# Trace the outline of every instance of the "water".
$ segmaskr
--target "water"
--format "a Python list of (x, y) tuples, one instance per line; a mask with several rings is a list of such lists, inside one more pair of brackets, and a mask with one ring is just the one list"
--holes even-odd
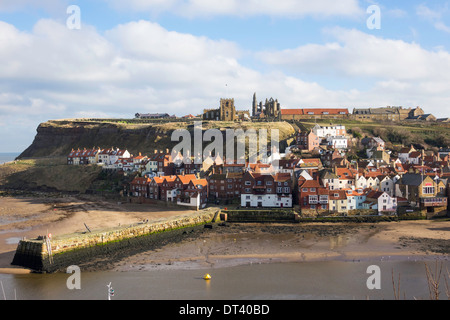
[(0, 165), (4, 163), (9, 162), (15, 160), (16, 157), (20, 155), (20, 153), (0, 153)]
[[(156, 270), (129, 272), (81, 272), (81, 289), (68, 290), (66, 283), (71, 274), (27, 274), (23, 275), (0, 274), (0, 280), (3, 284), (7, 300), (16, 299), (21, 300), (107, 300), (107, 284), (111, 282), (115, 292), (114, 300), (292, 300), (350, 300), (390, 300), (395, 299), (392, 280), (392, 272), (397, 287), (400, 273), (400, 299), (429, 299), (429, 295), (424, 261), (384, 261), (362, 262), (326, 261), (320, 262), (279, 263), (245, 265), (222, 268), (186, 270)], [(367, 274), (367, 267), (373, 264), (379, 265), (381, 272), (381, 289), (368, 290), (366, 282), (371, 274)], [(442, 299), (446, 300), (444, 281), (442, 277), (441, 289)], [(201, 279), (205, 273), (210, 273), (213, 279), (206, 281)], [(444, 275), (450, 266), (449, 262), (445, 261), (442, 269)], [(436, 265), (435, 261), (427, 261), (428, 266), (434, 271)]]

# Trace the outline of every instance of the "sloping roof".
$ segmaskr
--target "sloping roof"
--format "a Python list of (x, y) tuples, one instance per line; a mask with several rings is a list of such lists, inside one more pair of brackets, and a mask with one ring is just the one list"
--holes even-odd
[(299, 184), (299, 188), (318, 188), (322, 187), (320, 183), (316, 180), (304, 180), (304, 182), (300, 184), (300, 181)]
[(423, 176), (420, 174), (411, 173), (407, 173), (405, 174), (395, 183), (400, 184), (414, 186), (419, 186), (423, 181), (426, 177), (427, 176)]
[(184, 184), (189, 184), (190, 181), (195, 180), (198, 178), (194, 175), (196, 174), (189, 174), (187, 175), (179, 175), (177, 176), (180, 181)]
[(283, 182), (291, 180), (291, 174), (289, 173), (276, 173), (274, 176), (274, 180), (278, 182)]
[(344, 109), (342, 108), (338, 109), (332, 108), (309, 108), (307, 109), (281, 109), (281, 114), (284, 115), (312, 115), (310, 114), (317, 115), (322, 115), (326, 114), (333, 115), (337, 115), (342, 113), (347, 114), (349, 113), (348, 109)]
[(337, 179), (338, 177), (337, 175), (332, 172), (327, 170), (323, 170), (320, 174), (321, 174), (321, 179)]

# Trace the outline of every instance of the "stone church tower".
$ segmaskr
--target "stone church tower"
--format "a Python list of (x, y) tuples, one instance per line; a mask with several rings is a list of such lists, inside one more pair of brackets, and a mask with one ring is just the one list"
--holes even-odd
[(256, 115), (258, 111), (258, 106), (256, 98), (256, 91), (253, 96), (252, 109), (252, 116), (256, 116)]

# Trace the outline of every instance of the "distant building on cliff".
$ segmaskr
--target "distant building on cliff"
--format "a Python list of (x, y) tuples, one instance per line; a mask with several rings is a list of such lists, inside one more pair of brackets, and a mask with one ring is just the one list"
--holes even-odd
[(151, 113), (144, 114), (140, 113), (136, 113), (135, 116), (135, 118), (140, 119), (163, 119), (176, 118), (176, 116), (174, 115), (170, 116), (169, 114), (165, 113), (159, 113), (149, 114)]
[(279, 120), (281, 113), (281, 106), (277, 99), (274, 100), (273, 98), (267, 99), (267, 97), (263, 106), (262, 100), (258, 105), (256, 98), (256, 93), (254, 93), (252, 103), (252, 118), (257, 119)]
[(387, 121), (419, 120), (422, 121), (437, 121), (436, 117), (431, 114), (425, 114), (422, 108), (418, 107), (414, 108), (408, 108), (388, 106), (389, 107), (369, 108), (355, 108), (351, 117), (356, 120), (364, 121), (364, 120)]
[(234, 102), (234, 98), (230, 99), (220, 99), (220, 104), (219, 108), (215, 109), (204, 109), (203, 114), (203, 120), (227, 121), (250, 120), (250, 116), (249, 111), (237, 111)]
[(349, 116), (349, 112), (347, 108), (310, 108), (306, 109), (281, 109), (281, 113), (280, 120), (294, 120), (315, 119), (347, 119)]

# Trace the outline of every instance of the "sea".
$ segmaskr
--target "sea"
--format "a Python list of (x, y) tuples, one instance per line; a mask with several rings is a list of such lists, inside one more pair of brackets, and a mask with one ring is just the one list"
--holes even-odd
[(0, 153), (0, 165), (4, 163), (9, 162), (15, 160), (16, 157), (20, 155), (20, 153)]
[[(250, 264), (227, 267), (204, 269), (160, 269), (140, 271), (123, 271), (79, 272), (77, 280), (73, 278), (76, 273), (35, 274), (0, 274), (3, 293), (0, 293), (5, 300), (138, 300), (213, 301), (248, 301), (337, 300), (430, 300), (425, 262), (433, 272), (438, 265), (443, 270), (442, 275), (447, 274), (450, 266), (449, 261), (410, 261), (406, 260), (342, 261), (324, 261)], [(441, 276), (440, 299), (446, 300), (444, 276)], [(110, 298), (107, 287), (109, 283), (114, 290), (114, 296)], [(211, 277), (210, 281), (203, 278), (207, 272)], [(74, 286), (75, 280), (79, 284), (78, 288)]]

